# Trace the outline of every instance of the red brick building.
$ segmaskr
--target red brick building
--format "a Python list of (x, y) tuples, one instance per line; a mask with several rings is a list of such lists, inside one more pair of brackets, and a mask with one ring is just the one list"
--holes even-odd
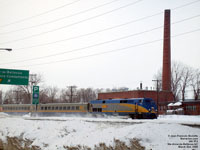
[(111, 99), (128, 98), (144, 98), (142, 97), (151, 98), (154, 100), (155, 100), (156, 104), (158, 104), (159, 107), (158, 108), (160, 114), (164, 114), (165, 113), (167, 109), (167, 105), (172, 102), (174, 101), (173, 95), (172, 92), (170, 92), (160, 91), (160, 92), (148, 90), (135, 90), (133, 91), (129, 91), (117, 92), (101, 93), (98, 94), (98, 99)]
[(186, 101), (182, 102), (182, 106), (184, 110), (184, 115), (200, 115), (200, 100), (196, 100), (192, 101)]

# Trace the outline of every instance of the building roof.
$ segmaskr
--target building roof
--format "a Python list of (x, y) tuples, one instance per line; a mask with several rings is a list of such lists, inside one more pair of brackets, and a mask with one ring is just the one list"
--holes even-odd
[(171, 103), (167, 105), (169, 106), (181, 106), (182, 104), (182, 102), (175, 102), (177, 103)]

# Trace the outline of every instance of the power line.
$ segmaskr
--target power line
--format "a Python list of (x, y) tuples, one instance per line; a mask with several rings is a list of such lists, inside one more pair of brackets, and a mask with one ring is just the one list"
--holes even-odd
[(10, 26), (11, 25), (20, 23), (34, 18), (44, 15), (57, 10), (65, 7), (71, 5), (80, 1), (81, 0), (76, 0), (76, 1), (69, 3), (66, 4), (55, 8), (41, 13), (39, 14), (34, 15), (20, 20), (9, 23), (4, 25), (0, 25), (0, 29), (2, 27)]
[[(159, 15), (163, 13), (162, 11), (162, 13), (158, 13), (151, 15), (141, 18), (134, 20), (121, 24), (111, 27), (103, 29), (93, 32), (89, 33), (76, 36), (65, 39), (55, 41), (41, 44), (29, 46), (28, 47), (24, 47), (15, 49), (16, 50), (21, 50), (25, 49), (38, 47), (43, 46), (49, 45), (57, 43), (71, 40), (87, 36), (102, 32), (113, 29), (127, 25), (138, 21), (143, 20), (147, 18), (153, 17)], [(173, 24), (179, 23), (185, 21), (199, 17), (200, 15), (195, 15), (197, 16), (191, 16), (193, 17), (186, 18), (182, 20), (172, 23)], [(144, 32), (149, 32), (149, 30), (145, 31)], [(139, 34), (140, 34), (140, 33), (136, 33)], [(154, 30), (153, 28), (152, 30)], [(143, 33), (142, 31), (141, 34), (142, 33)]]
[[(90, 18), (76, 22), (72, 24), (69, 24), (69, 25), (58, 28), (48, 31), (33, 35), (29, 36), (19, 39), (14, 40), (1, 43), (0, 44), (12, 43), (15, 42), (19, 41), (24, 40), (38, 36), (52, 32), (66, 28), (77, 24), (80, 23), (90, 20), (94, 18), (99, 17), (108, 13), (111, 13), (112, 12), (129, 6), (130, 5), (129, 3), (128, 6), (126, 5), (116, 9), (110, 11), (96, 16), (94, 16)], [(100, 32), (101, 32), (115, 28), (122, 26), (127, 25), (134, 22), (138, 22), (138, 21), (142, 20), (155, 16), (162, 14), (164, 12), (161, 12), (148, 16), (135, 20), (128, 22), (124, 24), (119, 25), (105, 29), (83, 35), (62, 40), (53, 42), (41, 44), (35, 46), (31, 46), (22, 48), (18, 48), (21, 49), (30, 48), (40, 46), (51, 44), (59, 42), (68, 40), (77, 38), (90, 35)], [(200, 1), (200, 0), (197, 0), (192, 2), (173, 8), (172, 9), (172, 10), (176, 10), (190, 5)], [(135, 3), (139, 2), (140, 1), (135, 1), (137, 2), (132, 3), (131, 4), (132, 6)], [(110, 3), (112, 3), (111, 1)]]
[[(43, 63), (29, 65), (23, 66), (15, 66), (18, 67), (36, 66), (41, 65), (39, 66), (44, 65), (58, 63), (63, 62), (75, 60), (77, 60), (90, 57), (101, 55), (111, 53), (125, 50), (135, 47), (137, 47), (150, 44), (158, 42), (163, 41), (163, 39), (159, 39), (151, 41), (138, 44), (126, 47), (113, 50), (102, 52), (89, 55), (78, 57), (67, 59), (62, 60), (54, 61)], [(200, 31), (200, 28), (198, 28), (198, 29), (182, 33), (172, 36), (172, 37), (176, 37), (188, 34), (195, 32)]]
[(29, 46), (27, 47), (23, 47), (15, 49), (16, 50), (20, 50), (32, 48), (37, 47), (48, 45), (57, 43), (66, 41), (75, 39), (91, 35), (102, 32), (114, 29), (120, 27), (136, 22), (152, 17), (162, 14), (163, 12), (159, 13), (158, 13), (151, 15), (145, 17), (130, 21), (125, 23), (110, 27), (106, 28), (93, 32), (91, 32), (89, 33), (76, 36), (65, 39), (59, 40), (52, 42), (45, 43), (36, 45)]
[(149, 32), (151, 32), (151, 31), (159, 29), (163, 27), (164, 26), (160, 26), (152, 29), (137, 33), (125, 36), (111, 40), (95, 44), (80, 48), (74, 49), (72, 50), (59, 53), (55, 53), (55, 54), (48, 55), (41, 57), (34, 58), (32, 59), (28, 59), (20, 61), (10, 62), (13, 63), (23, 62), (27, 61), (41, 59), (51, 57), (52, 57), (65, 54), (68, 53), (76, 52), (82, 50), (95, 47), (98, 46), (106, 44), (117, 41), (121, 40), (134, 36)]
[[(17, 61), (6, 63), (0, 64), (1, 65), (8, 64), (17, 63), (29, 61), (35, 60), (42, 59), (50, 57), (54, 57), (59, 55), (63, 55), (63, 54), (75, 52), (90, 48), (91, 48), (101, 45), (106, 44), (117, 41), (125, 39), (131, 37), (135, 36), (149, 32), (159, 29), (163, 28), (163, 26), (158, 26), (160, 27), (153, 28), (149, 30), (145, 30), (145, 31), (132, 34), (118, 38), (103, 42), (95, 44), (80, 48), (74, 49), (72, 50), (59, 53), (57, 53), (53, 54), (40, 57), (29, 59), (28, 59)], [(198, 15), (196, 16), (194, 16), (180, 20), (172, 23), (173, 24), (175, 24), (185, 21), (192, 19), (198, 16), (199, 18), (200, 15)]]
[[(95, 7), (82, 11), (78, 12), (74, 14), (63, 17), (53, 20), (51, 20), (51, 21), (36, 25), (28, 27), (15, 30), (11, 31), (4, 32), (0, 33), (0, 35), (5, 34), (7, 34), (20, 31), (29, 29), (45, 25), (49, 24), (65, 19), (81, 14), (91, 11), (98, 8), (102, 7), (106, 5), (108, 5), (117, 1), (119, 0), (115, 0)], [(188, 6), (195, 3), (199, 2), (200, 0), (197, 0), (192, 2), (176, 7), (171, 9), (173, 10), (178, 9), (183, 7)]]
[(74, 14), (59, 18), (58, 18), (54, 20), (49, 21), (44, 23), (32, 26), (19, 29), (11, 31), (5, 32), (0, 33), (0, 35), (5, 34), (7, 34), (20, 31), (29, 29), (34, 28), (45, 25), (60, 21), (61, 20), (76, 16), (81, 14), (86, 13), (90, 11), (94, 10), (98, 8), (100, 8), (113, 3), (118, 1), (120, 0), (116, 0), (106, 3), (103, 4), (92, 8), (88, 9), (75, 13)]
[(136, 4), (141, 1), (143, 0), (139, 0), (135, 2), (133, 2), (128, 4), (112, 10), (110, 11), (108, 11), (104, 13), (98, 15), (85, 19), (82, 20), (71, 24), (69, 24), (65, 26), (55, 29), (47, 31), (37, 34), (36, 34), (29, 36), (23, 38), (10, 41), (0, 43), (1, 44), (6, 44), (16, 42), (27, 39), (31, 38), (45, 34), (57, 31), (65, 28), (68, 27), (84, 22), (90, 20), (103, 16), (108, 14), (119, 10), (125, 8)]
[(174, 8), (170, 9), (173, 10), (174, 10), (185, 7), (186, 6), (188, 6), (198, 2), (200, 2), (200, 0), (198, 0), (184, 4), (180, 6), (178, 6)]

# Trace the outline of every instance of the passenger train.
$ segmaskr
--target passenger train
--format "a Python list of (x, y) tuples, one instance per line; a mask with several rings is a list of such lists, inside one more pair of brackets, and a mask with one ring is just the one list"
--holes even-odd
[(132, 118), (145, 119), (152, 119), (157, 118), (157, 107), (153, 99), (149, 98), (130, 98), (128, 99), (115, 99), (97, 100), (93, 100), (88, 103), (56, 103), (40, 104), (36, 105), (26, 104), (6, 104), (0, 105), (0, 112), (4, 112), (5, 113), (18, 115), (30, 113), (34, 114), (38, 114), (42, 116), (51, 116), (67, 114), (75, 114), (84, 115), (91, 114), (95, 116), (96, 115), (103, 115), (101, 114), (111, 115), (128, 116)]

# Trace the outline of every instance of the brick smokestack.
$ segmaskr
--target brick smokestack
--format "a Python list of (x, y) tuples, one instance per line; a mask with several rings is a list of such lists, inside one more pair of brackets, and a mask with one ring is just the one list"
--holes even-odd
[(170, 34), (170, 10), (165, 10), (164, 19), (164, 32), (163, 49), (163, 64), (162, 81), (162, 90), (165, 91), (171, 91), (171, 51)]

